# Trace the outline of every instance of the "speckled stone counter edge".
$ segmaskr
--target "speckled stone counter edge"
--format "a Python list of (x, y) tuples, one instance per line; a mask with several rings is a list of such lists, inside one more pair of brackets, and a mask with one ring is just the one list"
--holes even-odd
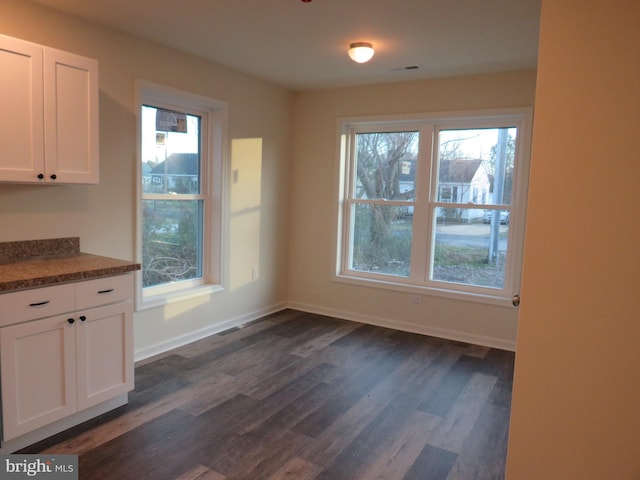
[(88, 254), (80, 252), (79, 237), (68, 237), (55, 239), (9, 242), (0, 242), (0, 294), (15, 291), (110, 276), (123, 274), (140, 269), (140, 264), (112, 258)]

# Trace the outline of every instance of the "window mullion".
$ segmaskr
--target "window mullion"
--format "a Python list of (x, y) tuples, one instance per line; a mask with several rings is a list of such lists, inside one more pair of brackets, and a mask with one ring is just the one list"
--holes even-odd
[(416, 189), (411, 259), (411, 270), (410, 277), (413, 282), (422, 284), (426, 277), (426, 269), (429, 263), (429, 256), (430, 214), (430, 201), (429, 197), (430, 187), (432, 146), (433, 142), (433, 125), (427, 124), (421, 127), (420, 132), (419, 148), (417, 158)]

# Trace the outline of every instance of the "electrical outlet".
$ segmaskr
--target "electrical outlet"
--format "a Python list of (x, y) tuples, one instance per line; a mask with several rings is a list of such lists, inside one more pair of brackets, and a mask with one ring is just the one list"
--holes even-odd
[(257, 266), (253, 266), (251, 269), (251, 276), (252, 280), (257, 280), (259, 277), (259, 273), (258, 268)]
[(420, 295), (411, 295), (410, 298), (410, 302), (414, 304), (422, 304), (422, 296)]

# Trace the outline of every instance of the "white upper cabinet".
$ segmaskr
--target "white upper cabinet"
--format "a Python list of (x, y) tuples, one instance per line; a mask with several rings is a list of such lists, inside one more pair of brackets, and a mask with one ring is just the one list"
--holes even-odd
[(98, 64), (95, 60), (6, 36), (0, 35), (0, 109), (3, 113), (0, 121), (0, 181), (26, 183), (70, 183), (97, 184), (99, 179), (98, 120)]
[(96, 60), (45, 47), (44, 54), (44, 82), (45, 178), (51, 179), (51, 175), (56, 175), (59, 183), (98, 183), (99, 178), (98, 163), (98, 65)]
[(43, 48), (37, 45), (0, 35), (0, 111), (3, 112), (0, 118), (0, 180), (21, 182), (28, 181), (38, 181), (37, 177), (39, 173), (44, 174), (44, 132), (43, 109), (44, 102), (43, 79)]

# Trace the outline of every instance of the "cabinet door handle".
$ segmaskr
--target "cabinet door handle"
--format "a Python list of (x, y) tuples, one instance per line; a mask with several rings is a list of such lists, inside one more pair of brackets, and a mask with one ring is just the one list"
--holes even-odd
[(83, 322), (87, 319), (86, 316), (82, 315), (84, 316), (80, 316), (79, 319)]
[(45, 305), (51, 303), (49, 302), (51, 301), (47, 300), (45, 301), (34, 303), (29, 304), (30, 307), (41, 307)]
[(56, 180), (57, 179), (57, 175), (55, 174), (51, 174), (50, 177), (52, 180)]
[(112, 288), (111, 289), (101, 290), (100, 290), (96, 293), (101, 294), (106, 294), (111, 293), (115, 290)]
[(37, 178), (42, 180), (43, 178), (44, 180), (44, 174), (41, 173), (37, 175)]
[(69, 324), (73, 324), (75, 321), (75, 319), (73, 318), (68, 318), (67, 320)]

